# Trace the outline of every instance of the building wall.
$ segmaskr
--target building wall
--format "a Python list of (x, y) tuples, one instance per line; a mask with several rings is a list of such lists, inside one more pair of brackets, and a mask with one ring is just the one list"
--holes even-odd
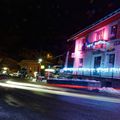
[[(74, 55), (75, 53), (74, 60), (74, 68), (109, 68), (119, 68), (120, 66), (120, 36), (118, 32), (119, 30), (120, 32), (120, 19), (117, 20), (112, 22), (104, 26), (93, 31), (86, 35), (76, 39), (75, 44), (75, 48)], [(112, 76), (116, 77), (120, 77), (120, 72), (115, 72), (113, 75), (113, 72), (104, 72), (96, 74), (96, 75), (110, 77)], [(114, 34), (112, 33), (111, 32), (112, 26), (117, 24), (116, 38), (114, 38)], [(83, 74), (90, 75), (95, 75), (93, 72), (87, 72)], [(114, 63), (112, 63), (112, 59), (114, 58)], [(82, 63), (81, 64), (81, 59), (83, 59)], [(85, 47), (85, 50), (83, 50), (83, 47)], [(98, 64), (97, 66), (96, 65), (95, 67), (96, 63)], [(96, 61), (98, 60), (98, 63)], [(115, 53), (115, 57), (114, 55)]]
[(78, 68), (83, 66), (83, 63), (79, 61), (81, 60), (82, 61), (81, 59), (85, 58), (84, 57), (84, 52), (82, 50), (84, 39), (85, 38), (81, 38), (77, 40), (76, 41), (75, 46), (75, 50), (74, 54), (75, 52), (74, 64), (74, 68)]

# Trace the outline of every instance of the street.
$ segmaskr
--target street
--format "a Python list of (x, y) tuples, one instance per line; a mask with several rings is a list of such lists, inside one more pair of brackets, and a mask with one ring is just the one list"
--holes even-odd
[[(12, 82), (9, 82), (5, 83), (0, 83), (0, 120), (120, 120), (120, 115), (119, 117), (120, 109), (120, 97), (106, 96), (99, 95), (99, 93), (95, 93), (87, 92), (85, 93), (81, 91), (77, 92), (78, 93), (68, 91), (64, 88), (59, 88), (40, 86), (41, 87), (40, 89), (37, 85), (33, 87), (32, 84), (19, 84)], [(10, 85), (10, 87), (6, 86)], [(15, 88), (13, 87), (16, 86)]]

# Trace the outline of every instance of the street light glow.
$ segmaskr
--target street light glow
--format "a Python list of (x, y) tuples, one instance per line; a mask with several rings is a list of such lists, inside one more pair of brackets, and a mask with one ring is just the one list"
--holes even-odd
[(38, 58), (38, 63), (41, 63), (42, 61), (41, 57), (39, 60)]
[(45, 69), (45, 66), (43, 65), (41, 65), (41, 69)]
[(9, 69), (7, 67), (3, 67), (3, 71), (4, 69), (5, 71)]

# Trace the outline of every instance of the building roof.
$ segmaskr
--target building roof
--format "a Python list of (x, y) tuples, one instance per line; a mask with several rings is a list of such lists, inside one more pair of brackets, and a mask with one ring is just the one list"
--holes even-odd
[(23, 60), (18, 63), (20, 64), (38, 64), (38, 62), (34, 60)]
[(100, 28), (101, 27), (102, 27), (112, 22), (113, 21), (114, 21), (120, 18), (120, 8), (115, 11), (109, 14), (96, 22), (89, 26), (81, 30), (75, 34), (70, 37), (67, 41), (76, 40), (78, 38), (82, 37), (95, 30)]

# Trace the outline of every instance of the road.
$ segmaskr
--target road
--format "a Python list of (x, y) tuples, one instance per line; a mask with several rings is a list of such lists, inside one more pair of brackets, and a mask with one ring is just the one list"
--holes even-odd
[[(0, 120), (120, 120), (120, 101), (119, 97), (107, 96), (108, 97), (100, 95), (99, 94), (99, 93), (84, 92), (80, 91), (76, 93), (72, 91), (72, 92), (68, 91), (68, 89), (59, 89), (52, 87), (44, 87), (39, 88), (39, 86), (34, 86), (34, 87), (29, 84), (29, 85), (16, 84), (10, 83), (9, 82), (5, 84), (1, 83), (0, 92)], [(7, 87), (8, 84), (11, 87)], [(24, 86), (23, 88), (21, 87)]]

